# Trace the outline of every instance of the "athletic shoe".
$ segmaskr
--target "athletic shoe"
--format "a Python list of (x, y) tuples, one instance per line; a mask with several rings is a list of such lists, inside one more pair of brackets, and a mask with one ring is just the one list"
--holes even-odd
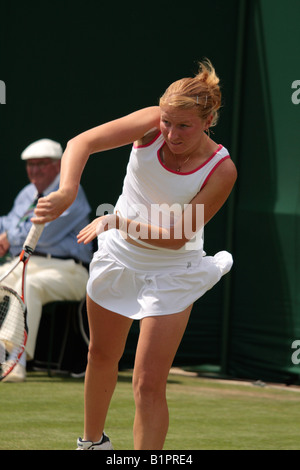
[(85, 371), (79, 373), (71, 372), (70, 376), (73, 378), (77, 379), (84, 378), (86, 373)]
[(20, 382), (24, 382), (26, 378), (26, 368), (22, 365), (19, 363), (17, 363), (13, 370), (1, 381), (4, 382), (8, 382), (13, 383)]
[(110, 440), (108, 436), (104, 433), (100, 441), (95, 443), (91, 441), (87, 441), (83, 440), (80, 438), (78, 438), (77, 443), (77, 449), (75, 450), (113, 450), (113, 448)]

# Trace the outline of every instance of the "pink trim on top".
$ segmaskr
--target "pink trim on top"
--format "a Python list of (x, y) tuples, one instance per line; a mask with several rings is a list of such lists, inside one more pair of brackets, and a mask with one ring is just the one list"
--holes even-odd
[(193, 170), (188, 172), (177, 172), (176, 170), (172, 170), (165, 166), (165, 165), (162, 161), (160, 155), (160, 151), (163, 146), (166, 143), (164, 142), (158, 151), (157, 154), (158, 159), (161, 165), (168, 171), (177, 175), (188, 175), (192, 174), (196, 172), (202, 168), (211, 161), (214, 156), (224, 147), (220, 144), (219, 143), (217, 150), (203, 163), (200, 166)]
[(160, 130), (157, 135), (148, 143), (144, 145), (135, 145), (134, 143), (133, 147), (136, 148), (143, 148), (147, 147), (151, 145), (160, 137), (161, 133)]
[(203, 183), (201, 187), (201, 189), (206, 185), (209, 179), (214, 172), (223, 161), (231, 157), (228, 155), (224, 157), (216, 163), (216, 164), (209, 173)]

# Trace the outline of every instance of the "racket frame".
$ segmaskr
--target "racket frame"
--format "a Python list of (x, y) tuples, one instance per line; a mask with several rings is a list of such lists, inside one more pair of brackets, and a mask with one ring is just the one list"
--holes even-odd
[(20, 295), (12, 289), (10, 287), (4, 286), (7, 289), (17, 297), (19, 301), (21, 301), (24, 306), (23, 312), (24, 314), (24, 332), (23, 343), (20, 347), (20, 349), (15, 360), (12, 364), (5, 372), (5, 374), (0, 373), (0, 381), (7, 377), (14, 368), (19, 361), (25, 349), (27, 341), (28, 335), (27, 316), (27, 312), (25, 296), (26, 288), (25, 290), (26, 277), (27, 265), (31, 255), (34, 253), (35, 248), (44, 228), (44, 224), (33, 224), (30, 230), (24, 243), (23, 248), (20, 254), (7, 272), (4, 273), (0, 278), (0, 284), (12, 273), (21, 262), (23, 263), (22, 278), (22, 284), (21, 295)]

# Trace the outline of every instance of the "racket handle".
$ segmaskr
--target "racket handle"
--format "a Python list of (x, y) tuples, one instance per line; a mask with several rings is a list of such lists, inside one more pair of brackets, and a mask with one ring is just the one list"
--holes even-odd
[(23, 250), (27, 253), (31, 254), (34, 252), (35, 248), (44, 228), (44, 224), (33, 224), (24, 243), (23, 248)]

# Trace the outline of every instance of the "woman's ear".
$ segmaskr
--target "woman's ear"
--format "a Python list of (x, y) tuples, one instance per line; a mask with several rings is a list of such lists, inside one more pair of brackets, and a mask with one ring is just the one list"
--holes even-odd
[(210, 128), (213, 118), (213, 114), (212, 114), (207, 118), (204, 130), (206, 131)]

